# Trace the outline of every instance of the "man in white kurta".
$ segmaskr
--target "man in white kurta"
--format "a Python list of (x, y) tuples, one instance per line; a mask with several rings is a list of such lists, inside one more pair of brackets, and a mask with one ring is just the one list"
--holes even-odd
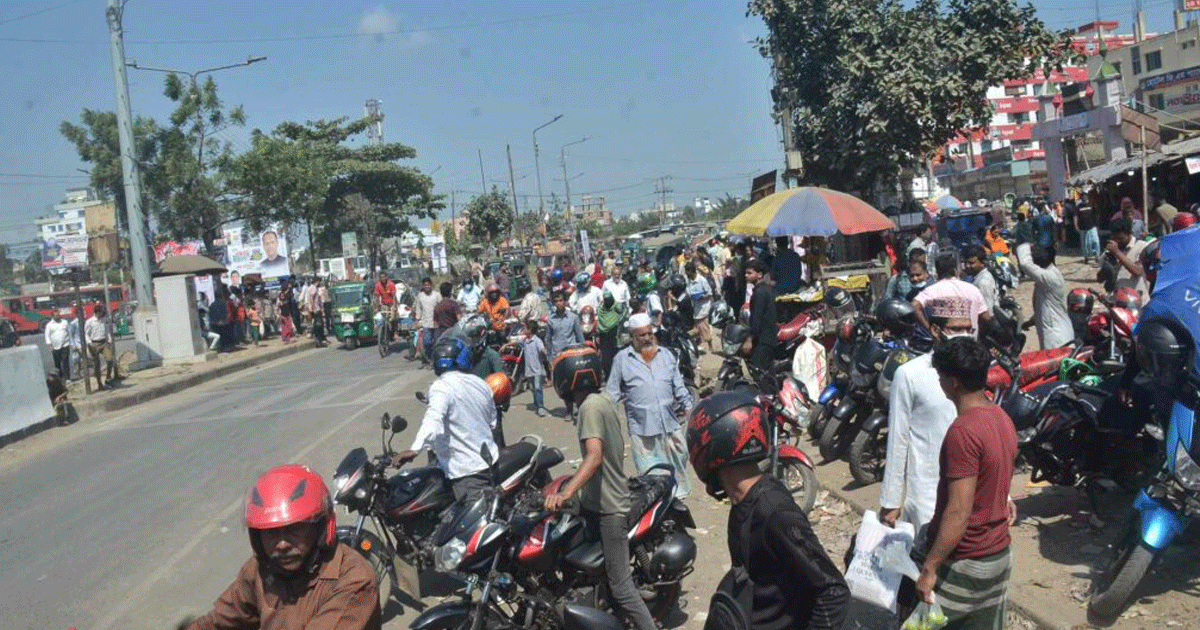
[[(957, 415), (956, 406), (944, 395), (937, 372), (932, 366), (932, 352), (916, 358), (897, 368), (889, 395), (887, 456), (880, 500), (880, 518), (893, 526), (898, 517), (912, 524), (918, 533), (933, 517), (939, 480), (939, 455), (946, 432)], [(937, 302), (927, 305), (934, 336), (938, 339), (971, 334), (973, 322), (966, 312), (957, 312), (957, 304)]]

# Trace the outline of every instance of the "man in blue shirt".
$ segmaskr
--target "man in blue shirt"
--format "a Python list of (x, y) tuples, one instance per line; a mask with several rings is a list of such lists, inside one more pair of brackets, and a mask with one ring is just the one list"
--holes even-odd
[(606, 388), (613, 397), (623, 402), (630, 436), (631, 455), (639, 476), (657, 464), (669, 464), (675, 470), (678, 497), (685, 497), (691, 489), (686, 472), (688, 455), (684, 427), (678, 418), (689, 412), (694, 402), (692, 394), (685, 385), (675, 356), (668, 350), (657, 345), (653, 325), (648, 315), (641, 313), (630, 316), (631, 345), (619, 351), (614, 359)]
[(1056, 254), (1056, 241), (1057, 225), (1048, 205), (1042, 204), (1038, 214), (1034, 220), (1035, 243), (1052, 254)]
[(800, 290), (802, 283), (803, 267), (802, 258), (790, 246), (789, 237), (779, 237), (775, 239), (776, 251), (771, 267), (771, 277), (775, 282), (777, 294), (781, 295), (794, 293)]

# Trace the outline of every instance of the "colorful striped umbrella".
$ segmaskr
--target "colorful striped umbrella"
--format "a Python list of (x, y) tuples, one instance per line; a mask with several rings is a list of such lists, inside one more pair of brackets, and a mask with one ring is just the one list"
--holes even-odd
[(934, 202), (939, 210), (947, 210), (945, 209), (955, 210), (964, 208), (965, 206), (960, 200), (951, 195), (947, 194), (937, 198)]
[(894, 229), (895, 225), (890, 219), (864, 201), (846, 193), (815, 187), (799, 187), (776, 192), (757, 201), (729, 222), (726, 228), (732, 233), (750, 236), (828, 236), (838, 233), (848, 235)]

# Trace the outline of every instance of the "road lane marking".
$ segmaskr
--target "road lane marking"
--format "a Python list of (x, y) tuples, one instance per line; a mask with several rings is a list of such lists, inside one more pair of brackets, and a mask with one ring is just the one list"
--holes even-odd
[[(129, 596), (125, 598), (94, 625), (91, 630), (110, 630), (134, 605), (142, 600), (150, 587), (164, 578), (178, 564), (195, 550), (202, 540), (213, 534), (221, 524), (238, 510), (244, 508), (245, 498), (238, 498), (221, 511), (216, 518), (198, 532), (189, 542), (174, 553), (162, 564), (133, 589), (129, 591)], [(346, 418), (286, 461), (301, 461), (318, 446), (376, 407), (377, 401), (369, 401), (363, 408)], [(416, 371), (404, 373), (385, 388), (396, 382), (416, 380), (424, 373)]]

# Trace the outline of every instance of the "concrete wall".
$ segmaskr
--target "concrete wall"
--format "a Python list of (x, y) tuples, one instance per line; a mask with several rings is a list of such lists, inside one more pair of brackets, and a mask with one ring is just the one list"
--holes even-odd
[(45, 379), (46, 371), (38, 346), (31, 344), (0, 350), (0, 436), (5, 436), (42, 422), (55, 415), (50, 401)]

